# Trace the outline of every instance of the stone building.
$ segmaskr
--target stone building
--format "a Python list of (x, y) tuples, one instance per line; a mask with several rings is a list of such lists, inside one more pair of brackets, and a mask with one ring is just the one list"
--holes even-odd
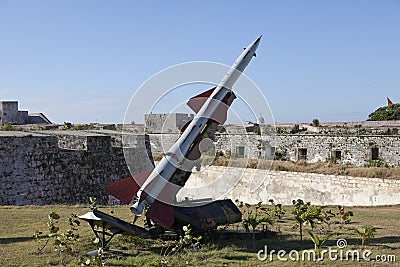
[(186, 124), (186, 123), (194, 118), (194, 114), (176, 113), (171, 113), (169, 114), (145, 114), (145, 127), (146, 133), (180, 133), (180, 128)]
[(226, 132), (217, 134), (216, 150), (226, 155), (234, 155), (237, 157), (275, 159), (294, 161), (298, 161), (303, 160), (309, 163), (333, 161), (344, 164), (351, 164), (357, 166), (363, 166), (373, 161), (382, 163), (386, 163), (390, 166), (400, 166), (400, 135), (391, 133), (387, 134), (387, 130), (381, 129), (381, 133), (371, 129), (371, 132), (367, 131), (342, 133), (316, 133), (310, 132), (293, 134), (287, 133), (257, 134), (253, 133), (239, 134)]
[(18, 110), (18, 101), (0, 101), (0, 120), (1, 124), (20, 124), (18, 125), (25, 124), (51, 124), (51, 121), (42, 113), (32, 113), (28, 114), (28, 111), (22, 111)]
[[(344, 164), (351, 164), (357, 166), (362, 166), (373, 161), (386, 163), (390, 166), (400, 166), (400, 121), (380, 122), (366, 122), (320, 123), (324, 126), (316, 127), (305, 124), (299, 126), (295, 124), (272, 125), (222, 125), (216, 135), (215, 152), (222, 155), (240, 158), (248, 158), (277, 159), (293, 161), (305, 160), (310, 163), (315, 162), (325, 162), (331, 160)], [(179, 116), (172, 114), (170, 120), (167, 114), (151, 114), (149, 135), (152, 151), (158, 153), (165, 153), (179, 137), (179, 124), (177, 118), (181, 118), (181, 126), (191, 115), (183, 114)], [(160, 125), (168, 125), (162, 132)], [(164, 122), (168, 118), (169, 122)], [(159, 124), (159, 128), (154, 127)]]

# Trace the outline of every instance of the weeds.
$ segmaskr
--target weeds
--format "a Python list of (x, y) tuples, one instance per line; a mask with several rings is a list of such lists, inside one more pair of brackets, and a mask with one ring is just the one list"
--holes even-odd
[(79, 240), (80, 236), (77, 232), (80, 222), (76, 214), (71, 214), (68, 218), (69, 229), (61, 234), (60, 231), (59, 222), (60, 216), (56, 212), (52, 211), (48, 216), (48, 220), (47, 224), (48, 228), (48, 232), (46, 236), (42, 236), (43, 233), (37, 229), (33, 236), (36, 242), (38, 253), (42, 253), (43, 249), (52, 241), (53, 246), (54, 250), (59, 252), (61, 265), (64, 266), (66, 265), (64, 261), (64, 254), (73, 255), (74, 251), (73, 247), (75, 243)]
[(169, 242), (167, 246), (162, 248), (160, 254), (161, 258), (160, 263), (156, 262), (156, 265), (164, 266), (168, 266), (169, 262), (169, 258), (183, 252), (197, 252), (201, 251), (201, 247), (200, 242), (202, 240), (202, 236), (193, 237), (192, 230), (189, 225), (182, 227), (183, 234), (178, 241)]

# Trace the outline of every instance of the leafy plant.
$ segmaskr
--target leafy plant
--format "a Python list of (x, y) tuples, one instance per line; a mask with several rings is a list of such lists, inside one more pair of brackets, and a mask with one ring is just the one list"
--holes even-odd
[(310, 230), (308, 230), (308, 232), (314, 244), (316, 253), (319, 257), (320, 255), (320, 251), (325, 242), (329, 240), (333, 235), (334, 234), (330, 234), (326, 235), (321, 239), (313, 232)]
[(242, 222), (247, 232), (251, 231), (250, 230), (249, 228), (251, 225), (252, 229), (252, 235), (253, 241), (255, 238), (255, 231), (258, 225), (265, 223), (267, 223), (271, 225), (273, 224), (273, 220), (271, 217), (263, 216), (258, 215), (260, 214), (255, 213), (253, 214), (249, 214), (247, 218), (243, 219), (243, 221)]
[(104, 251), (103, 253), (103, 248), (99, 247), (96, 254), (90, 257), (84, 258), (86, 257), (82, 257), (80, 260), (81, 266), (85, 266), (83, 265), (90, 266), (99, 266), (97, 267), (105, 266), (105, 260), (104, 262), (103, 257)]
[(300, 132), (300, 129), (298, 124), (295, 124), (290, 131), (291, 134), (294, 134)]
[(91, 210), (93, 210), (97, 209), (97, 200), (96, 198), (91, 196), (90, 198), (89, 196), (89, 206)]
[(5, 124), (1, 124), (0, 127), (0, 131), (20, 131), (23, 130), (19, 127), (12, 125), (12, 123), (3, 123)]
[(281, 204), (279, 203), (275, 203), (273, 199), (269, 199), (269, 201), (272, 206), (271, 211), (273, 216), (278, 218), (280, 220), (285, 213), (285, 211)]
[(336, 216), (335, 215), (334, 212), (333, 213), (331, 209), (327, 210), (324, 209), (322, 210), (323, 222), (326, 223), (328, 229), (321, 229), (325, 232), (329, 232), (331, 231), (330, 228), (331, 223), (332, 225), (332, 221), (331, 219)]
[[(52, 211), (48, 216), (48, 220), (47, 225), (48, 229), (48, 233), (45, 237), (41, 236), (43, 233), (37, 229), (33, 236), (35, 240), (38, 250), (40, 254), (50, 241), (53, 241), (54, 250), (60, 252), (61, 265), (65, 266), (64, 257), (64, 253), (71, 255), (73, 254), (73, 246), (78, 239), (79, 241), (80, 235), (77, 233), (80, 222), (76, 214), (71, 214), (67, 221), (69, 225), (69, 229), (62, 233), (59, 232), (60, 228), (58, 225), (60, 217), (56, 212)], [(44, 245), (41, 244), (44, 240)]]
[(331, 165), (337, 164), (337, 158), (335, 157), (329, 157), (327, 160), (327, 162)]
[(379, 159), (375, 160), (368, 160), (364, 165), (364, 167), (368, 168), (373, 167), (389, 167), (388, 163), (385, 162)]
[(343, 225), (344, 224), (349, 224), (351, 222), (351, 218), (350, 217), (354, 216), (354, 214), (353, 212), (349, 210), (350, 211), (345, 211), (345, 210), (344, 206), (338, 206), (339, 213), (338, 211), (337, 215), (338, 214), (340, 219), (340, 223)]
[(371, 239), (374, 237), (374, 233), (376, 232), (376, 228), (372, 226), (366, 225), (364, 225), (359, 228), (355, 228), (354, 231), (359, 235), (361, 240), (361, 245), (363, 249), (366, 241), (366, 240)]
[(300, 239), (301, 243), (303, 239), (303, 225), (309, 224), (313, 230), (315, 223), (319, 223), (323, 221), (323, 217), (321, 213), (322, 208), (318, 208), (314, 206), (309, 202), (304, 203), (304, 201), (300, 199), (297, 199), (292, 201), (293, 205), (293, 209), (292, 213), (295, 217), (296, 223), (295, 227), (297, 226), (299, 227)]
[(268, 209), (267, 208), (262, 206), (262, 202), (260, 202), (255, 206), (255, 210), (254, 211), (251, 209), (251, 205), (247, 203), (243, 203), (242, 201), (236, 200), (236, 202), (238, 206), (241, 210), (243, 218), (242, 217), (242, 222), (244, 229), (245, 227), (246, 232), (250, 232), (250, 226), (252, 230), (252, 236), (253, 240), (255, 240), (255, 236), (256, 228), (260, 225), (268, 225), (266, 224), (272, 225), (274, 220), (272, 216), (268, 213)]
[(196, 252), (201, 250), (200, 240), (201, 241), (202, 240), (202, 236), (193, 237), (192, 233), (192, 229), (190, 228), (190, 224), (182, 227), (182, 231), (183, 233), (178, 241), (174, 241), (168, 245), (164, 250), (164, 246), (160, 252), (161, 258), (160, 264), (155, 265), (168, 266), (168, 257), (174, 255), (178, 254), (179, 252), (186, 251)]
[(286, 160), (288, 160), (286, 148), (285, 150), (275, 151), (274, 156), (274, 160), (288, 161)]

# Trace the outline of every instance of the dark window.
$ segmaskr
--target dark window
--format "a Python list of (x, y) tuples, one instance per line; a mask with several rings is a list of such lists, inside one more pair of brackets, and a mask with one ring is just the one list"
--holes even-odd
[(379, 156), (379, 149), (377, 148), (371, 148), (371, 155), (370, 159), (373, 160), (378, 160)]
[(335, 150), (334, 152), (333, 150), (332, 157), (338, 160), (341, 160), (342, 156), (341, 151), (339, 150)]
[(244, 148), (243, 146), (239, 146), (237, 147), (236, 148), (236, 155), (239, 157), (244, 157)]
[(300, 160), (306, 160), (307, 158), (307, 149), (305, 148), (300, 148), (296, 151), (298, 152), (297, 155), (297, 159)]

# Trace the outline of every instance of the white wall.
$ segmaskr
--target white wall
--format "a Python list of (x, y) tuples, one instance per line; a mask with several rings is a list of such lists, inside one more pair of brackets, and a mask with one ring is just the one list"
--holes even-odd
[(269, 199), (273, 199), (277, 203), (281, 203), (285, 205), (291, 205), (293, 199), (302, 199), (316, 205), (372, 206), (400, 204), (400, 180), (391, 180), (375, 178), (369, 178), (303, 173), (270, 171), (258, 169), (248, 169), (229, 167), (209, 166), (199, 172), (193, 172), (185, 186), (178, 194), (178, 200), (188, 197), (193, 199), (211, 197), (215, 199), (230, 198), (233, 200), (238, 199), (247, 203), (254, 204), (261, 200), (266, 204)]

